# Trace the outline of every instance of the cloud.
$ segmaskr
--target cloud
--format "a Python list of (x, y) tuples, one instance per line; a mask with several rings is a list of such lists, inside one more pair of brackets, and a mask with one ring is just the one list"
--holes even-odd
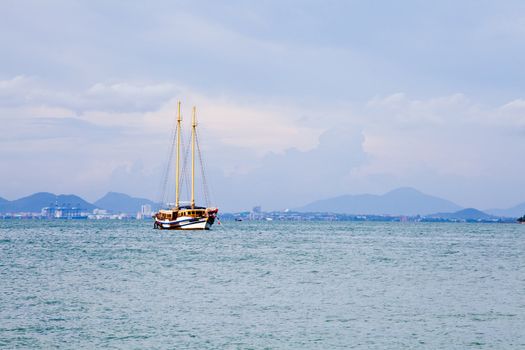
[[(0, 82), (1, 96), (11, 102), (0, 107), (0, 119), (4, 127), (0, 132), (0, 157), (11, 164), (20, 178), (27, 178), (30, 174), (20, 175), (33, 164), (23, 155), (38, 156), (55, 164), (61, 156), (66, 168), (77, 173), (93, 173), (88, 164), (95, 164), (99, 169), (93, 179), (100, 180), (95, 187), (111, 189), (118, 169), (127, 169), (128, 165), (138, 162), (146, 169), (160, 168), (166, 160), (162, 158), (169, 143), (177, 108), (178, 93), (188, 100), (183, 106), (183, 115), (185, 130), (189, 129), (192, 103), (198, 104), (198, 119), (202, 129), (203, 147), (221, 155), (217, 161), (211, 160), (211, 165), (220, 165), (223, 173), (241, 172), (245, 169), (251, 169), (268, 152), (281, 153), (290, 148), (305, 150), (315, 147), (320, 130), (302, 125), (299, 120), (302, 113), (300, 109), (261, 103), (240, 102), (230, 98), (209, 96), (172, 83), (155, 83), (151, 84), (123, 82), (110, 84), (98, 83), (80, 91), (64, 91), (55, 88), (36, 78), (29, 79), (17, 77)], [(81, 184), (82, 175), (60, 180), (60, 184), (73, 190), (92, 192), (86, 189), (87, 184), (94, 185), (92, 180)], [(122, 182), (123, 188), (133, 191), (139, 181), (130, 179)], [(134, 194), (148, 196), (148, 186), (141, 186)], [(55, 181), (54, 176), (49, 173), (40, 180), (48, 183)], [(67, 160), (77, 157), (81, 162), (72, 166), (67, 164)], [(141, 177), (146, 181), (151, 177), (141, 172), (133, 178)], [(67, 101), (61, 97), (68, 95), (74, 97)], [(131, 102), (141, 98), (140, 106)], [(5, 179), (16, 175), (12, 174), (3, 174)], [(24, 96), (37, 96), (28, 99)]]
[[(274, 200), (277, 207), (294, 207), (314, 199), (342, 193), (383, 192), (398, 186), (413, 186), (430, 193), (445, 196), (461, 203), (463, 198), (478, 198), (474, 187), (467, 193), (451, 193), (441, 182), (465, 183), (468, 178), (493, 183), (491, 177), (500, 178), (499, 172), (518, 174), (524, 170), (520, 162), (510, 161), (519, 158), (523, 140), (525, 102), (518, 98), (493, 108), (475, 103), (464, 94), (455, 94), (424, 99), (411, 98), (407, 93), (397, 93), (371, 99), (361, 105), (356, 103), (335, 105), (329, 108), (302, 108), (291, 103), (222, 95), (211, 95), (170, 81), (150, 83), (122, 81), (96, 83), (79, 90), (67, 91), (54, 87), (37, 77), (18, 76), (0, 82), (0, 118), (4, 127), (0, 130), (1, 157), (17, 169), (13, 174), (4, 174), (4, 182), (13, 176), (29, 179), (30, 175), (21, 170), (34, 166), (24, 155), (37, 155), (59, 168), (60, 161), (77, 175), (63, 178), (60, 183), (71, 191), (82, 188), (88, 193), (87, 184), (103, 190), (119, 190), (146, 197), (159, 186), (150, 184), (153, 178), (160, 182), (179, 99), (185, 97), (182, 110), (185, 128), (189, 126), (192, 105), (196, 105), (203, 149), (221, 200), (228, 209), (260, 203), (270, 209)], [(66, 159), (82, 159), (82, 164), (66, 165)], [(52, 172), (47, 172), (47, 182), (55, 181)], [(92, 174), (92, 180), (78, 174)], [(511, 198), (496, 193), (493, 197)], [(517, 201), (521, 193), (512, 196)], [(517, 177), (509, 183), (518, 183)]]
[(511, 128), (518, 128), (521, 132), (525, 131), (525, 99), (517, 99), (505, 104), (499, 108), (494, 118), (492, 118), (492, 122), (496, 125), (500, 125), (507, 126)]
[[(525, 144), (522, 131), (523, 125), (522, 100), (516, 100), (501, 106), (489, 107), (477, 104), (460, 94), (423, 100), (410, 98), (404, 94), (396, 94), (381, 98), (375, 98), (361, 111), (360, 118), (365, 138), (363, 149), (368, 156), (368, 162), (355, 171), (352, 176), (356, 184), (360, 183), (362, 188), (369, 191), (379, 187), (383, 191), (399, 186), (415, 186), (422, 190), (449, 198), (465, 205), (490, 206), (497, 202), (504, 204), (505, 199), (514, 198), (509, 202), (517, 202), (525, 198), (525, 193), (518, 189), (519, 175), (525, 171), (525, 167), (522, 162), (516, 162)], [(505, 173), (505, 185), (499, 179), (503, 178)], [(508, 188), (516, 187), (513, 191)], [(507, 189), (501, 192), (502, 187)]]
[[(70, 139), (74, 138), (78, 141), (87, 140), (90, 142), (99, 142), (114, 140), (118, 138), (119, 130), (112, 128), (103, 128), (88, 122), (75, 118), (62, 118), (54, 117), (52, 118), (38, 117), (37, 118), (11, 119), (6, 120), (3, 124), (5, 132), (0, 133), (2, 137), (0, 144), (4, 144), (7, 142), (31, 142), (39, 140), (60, 139)], [(13, 132), (18, 128), (22, 128), (22, 132)]]
[(176, 113), (178, 100), (184, 99), (183, 111), (185, 122), (189, 123), (192, 105), (198, 105), (198, 118), (219, 142), (233, 146), (249, 148), (259, 157), (269, 151), (281, 152), (290, 147), (296, 147), (303, 150), (313, 147), (322, 130), (302, 125), (300, 118), (304, 113), (301, 109), (281, 104), (262, 103), (257, 101), (239, 101), (231, 98), (210, 96), (174, 83), (162, 82), (149, 84), (145, 83), (116, 82), (110, 84), (98, 83), (79, 91), (65, 91), (54, 88), (37, 79), (20, 76), (8, 80), (0, 81), (0, 98), (5, 101), (0, 108), (0, 117), (12, 123), (22, 123), (21, 118), (61, 118), (70, 117), (102, 127), (119, 128), (128, 133), (168, 134)]
[[(457, 94), (426, 99), (414, 99), (403, 93), (396, 93), (383, 98), (377, 97), (370, 100), (359, 110), (341, 110), (331, 115), (340, 115), (337, 119), (323, 118), (319, 122), (332, 126), (320, 136), (318, 145), (308, 150), (290, 149), (279, 155), (269, 154), (258, 165), (242, 173), (230, 173), (223, 181), (229, 189), (234, 188), (246, 189), (255, 186), (249, 193), (253, 200), (245, 206), (260, 204), (272, 208), (291, 207), (319, 198), (345, 193), (380, 193), (402, 186), (413, 186), (430, 193), (448, 198), (467, 206), (489, 207), (499, 203), (503, 206), (519, 202), (525, 197), (525, 192), (513, 188), (520, 182), (519, 177), (525, 170), (524, 164), (511, 159), (519, 159), (525, 140), (515, 129), (521, 127), (521, 100), (490, 108), (475, 103), (462, 94)], [(228, 194), (241, 204), (247, 196)], [(503, 185), (499, 180), (504, 172), (507, 180)], [(277, 207), (270, 203), (280, 203)]]
[(157, 109), (159, 105), (169, 100), (175, 96), (182, 96), (184, 89), (172, 83), (143, 84), (137, 83), (134, 84), (118, 82), (116, 83), (97, 83), (88, 88), (84, 96), (86, 100), (84, 109), (100, 109), (116, 111), (139, 112), (149, 111)]
[(257, 204), (262, 205), (267, 209), (282, 209), (295, 207), (316, 199), (351, 190), (352, 186), (346, 180), (351, 171), (366, 162), (367, 156), (362, 150), (363, 135), (357, 130), (350, 130), (344, 127), (340, 127), (328, 130), (321, 135), (317, 147), (304, 151), (292, 148), (281, 154), (272, 153), (265, 156), (257, 167), (245, 173), (236, 173), (226, 176), (216, 173), (215, 176), (220, 177), (219, 184), (216, 189), (217, 195), (224, 204), (227, 210), (247, 208)]
[[(505, 202), (505, 206), (525, 198), (519, 176), (524, 170), (519, 160), (525, 133), (525, 113), (522, 92), (523, 71), (519, 57), (523, 57), (523, 5), (518, 2), (479, 5), (438, 3), (431, 5), (385, 4), (380, 8), (372, 4), (352, 2), (282, 6), (282, 2), (232, 3), (205, 2), (110, 4), (106, 2), (70, 2), (47, 4), (32, 1), (1, 4), (0, 42), (5, 50), (0, 58), (0, 161), (9, 168), (0, 178), (13, 196), (24, 189), (42, 190), (42, 183), (69, 192), (99, 193), (119, 184), (132, 194), (148, 197), (151, 188), (141, 185), (160, 175), (169, 139), (178, 100), (182, 100), (184, 123), (188, 126), (192, 105), (196, 105), (202, 140), (223, 203), (227, 206), (258, 204), (292, 207), (295, 202), (338, 193), (384, 192), (399, 185), (414, 186), (429, 193), (446, 196), (461, 203)], [(35, 180), (35, 167), (41, 170)]]

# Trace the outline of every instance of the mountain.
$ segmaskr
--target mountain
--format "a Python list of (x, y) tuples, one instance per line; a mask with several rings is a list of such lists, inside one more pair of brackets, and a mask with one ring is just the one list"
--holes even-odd
[(134, 198), (124, 194), (112, 192), (107, 193), (104, 197), (92, 204), (75, 195), (56, 195), (52, 193), (44, 192), (40, 192), (12, 201), (10, 201), (0, 198), (0, 213), (29, 212), (40, 212), (42, 208), (57, 204), (59, 205), (79, 207), (84, 210), (89, 211), (98, 208), (106, 209), (113, 212), (134, 214), (141, 210), (142, 204), (150, 204), (154, 210), (159, 206), (147, 199), (139, 198)]
[(327, 212), (353, 214), (377, 214), (400, 215), (424, 215), (439, 212), (453, 212), (461, 209), (461, 207), (454, 203), (444, 199), (424, 194), (412, 188), (405, 187), (396, 189), (383, 195), (373, 195), (369, 194), (355, 195), (347, 195), (316, 201), (294, 210), (301, 212)]
[(40, 192), (12, 201), (0, 202), (0, 212), (40, 212), (43, 207), (51, 206), (58, 204), (59, 206), (64, 205), (79, 207), (84, 210), (91, 211), (96, 208), (94, 205), (75, 195), (57, 195), (45, 192)]
[(428, 217), (435, 218), (463, 220), (490, 220), (497, 219), (497, 217), (488, 214), (476, 209), (472, 208), (467, 208), (465, 209), (451, 213), (439, 213), (428, 215)]
[(525, 202), (512, 207), (507, 209), (492, 209), (486, 210), (486, 212), (492, 215), (498, 216), (509, 217), (514, 217), (512, 218), (520, 217), (525, 214)]
[(115, 213), (125, 213), (134, 214), (141, 211), (141, 206), (145, 204), (151, 205), (154, 211), (158, 206), (157, 204), (150, 200), (142, 198), (137, 198), (121, 193), (112, 192), (108, 192), (105, 196), (101, 198), (94, 203), (98, 207), (104, 209), (109, 210)]

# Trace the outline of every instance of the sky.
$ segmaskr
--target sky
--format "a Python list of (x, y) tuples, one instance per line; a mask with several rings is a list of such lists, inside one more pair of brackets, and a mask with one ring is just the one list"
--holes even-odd
[(525, 148), (525, 2), (519, 1), (282, 1), (0, 1), (0, 197), (11, 200), (41, 191), (79, 195), (93, 202), (109, 191), (160, 200), (177, 102), (182, 101), (183, 122), (188, 129), (192, 105), (197, 106), (200, 140), (212, 202), (224, 211), (244, 210), (260, 204), (265, 211), (299, 207), (311, 201), (346, 194), (381, 194), (404, 185), (453, 201), (462, 206), (482, 209), (510, 207), (525, 201), (523, 152)]

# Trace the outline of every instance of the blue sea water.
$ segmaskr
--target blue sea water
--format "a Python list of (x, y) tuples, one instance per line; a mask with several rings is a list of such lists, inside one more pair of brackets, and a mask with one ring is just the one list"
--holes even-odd
[(153, 230), (151, 222), (89, 221), (34, 221), (0, 220), (0, 348), (207, 349), (525, 349), (525, 225), (499, 224), (306, 222), (227, 222), (211, 231), (182, 232)]

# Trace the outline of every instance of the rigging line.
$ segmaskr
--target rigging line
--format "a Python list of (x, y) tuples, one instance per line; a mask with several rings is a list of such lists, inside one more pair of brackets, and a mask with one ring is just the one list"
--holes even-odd
[[(181, 140), (181, 142), (183, 149), (182, 149), (184, 157), (183, 158), (183, 164), (181, 174), (181, 176), (179, 180), (179, 188), (182, 188), (183, 183), (185, 186), (186, 191), (186, 195), (188, 195), (190, 191), (189, 185), (190, 186), (189, 182), (187, 169), (188, 165), (188, 161), (190, 145), (191, 140), (188, 140), (187, 146), (184, 146), (184, 142), (185, 141)], [(181, 137), (182, 138), (182, 134)]]
[(162, 181), (160, 185), (160, 192), (158, 195), (158, 203), (162, 205), (167, 204), (168, 201), (167, 194), (168, 181), (170, 173), (176, 141), (177, 127), (177, 122), (175, 117), (174, 127), (172, 128), (172, 132), (170, 136), (171, 142), (170, 146), (168, 150), (168, 161), (165, 168), (164, 175)]
[(202, 181), (203, 183), (203, 193), (206, 205), (208, 208), (210, 205), (210, 196), (207, 179), (205, 173), (205, 166), (200, 147), (198, 132), (195, 133), (195, 138), (198, 154), (200, 164)]
[(207, 206), (210, 206), (212, 199), (210, 193), (210, 186), (207, 180), (206, 173), (207, 166), (205, 160), (202, 156), (198, 135), (198, 133), (196, 133), (196, 140), (199, 158), (200, 163), (201, 167), (201, 173), (203, 185), (203, 194), (204, 194)]

